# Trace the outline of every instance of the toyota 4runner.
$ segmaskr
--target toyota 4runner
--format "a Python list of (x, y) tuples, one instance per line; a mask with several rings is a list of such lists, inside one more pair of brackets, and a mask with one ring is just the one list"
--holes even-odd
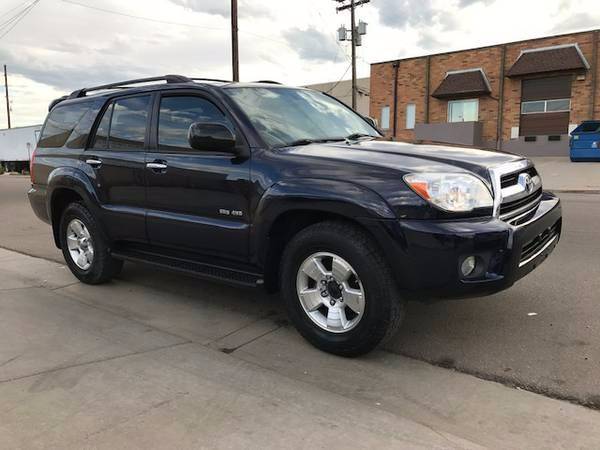
[(505, 289), (539, 265), (553, 251), (561, 234), (561, 207), (558, 197), (542, 190), (541, 178), (530, 160), (511, 154), (478, 149), (391, 142), (385, 140), (371, 121), (324, 93), (267, 82), (241, 83), (168, 75), (77, 90), (52, 102), (31, 165), (32, 186), (28, 197), (37, 216), (52, 226), (55, 245), (61, 249), (68, 267), (81, 282), (93, 284), (106, 282), (119, 273), (124, 261), (141, 262), (211, 279), (281, 291), (291, 321), (308, 341), (325, 351), (348, 356), (366, 353), (395, 332), (403, 319), (406, 301), (484, 296)]

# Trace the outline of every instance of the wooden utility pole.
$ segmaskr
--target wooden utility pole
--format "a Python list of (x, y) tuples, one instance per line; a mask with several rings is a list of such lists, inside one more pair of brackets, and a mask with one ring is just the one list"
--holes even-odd
[(8, 89), (7, 72), (7, 67), (8, 66), (4, 65), (4, 71), (5, 89), (6, 101), (7, 117), (8, 127), (10, 130), (11, 126), (10, 109), (9, 93)]
[[(360, 33), (356, 27), (355, 12), (356, 7), (370, 2), (370, 0), (349, 0), (348, 4), (336, 8), (337, 12), (344, 11), (342, 10), (350, 9), (351, 19), (351, 54), (352, 76), (352, 108), (356, 110), (357, 104), (357, 88), (356, 65), (356, 48), (359, 37), (360, 38), (359, 34), (365, 34), (366, 30)], [(334, 0), (337, 2), (342, 4), (348, 0)], [(345, 28), (342, 28), (342, 34), (345, 34)], [(360, 25), (366, 25), (365, 23)], [(345, 36), (343, 40), (346, 40)]]
[(351, 41), (352, 39), (351, 47), (352, 69), (352, 107), (355, 111), (357, 106), (356, 103), (357, 94), (356, 77), (356, 37), (355, 14), (355, 0), (350, 0), (351, 20)]
[(238, 7), (237, 0), (231, 0), (231, 22), (232, 44), (232, 61), (233, 81), (239, 81), (239, 64), (238, 41)]

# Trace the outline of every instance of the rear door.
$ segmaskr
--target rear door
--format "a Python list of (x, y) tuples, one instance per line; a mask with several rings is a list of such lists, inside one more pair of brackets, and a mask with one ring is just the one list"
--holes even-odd
[(145, 94), (116, 98), (106, 105), (97, 126), (95, 136), (90, 146), (83, 155), (83, 161), (92, 168), (95, 175), (96, 188), (103, 211), (103, 221), (112, 239), (139, 242), (147, 242), (145, 224), (145, 150), (147, 145), (149, 120), (153, 94)]
[[(193, 253), (243, 261), (247, 261), (249, 226), (248, 203), (250, 159), (217, 151), (200, 151), (192, 149), (188, 143), (187, 135), (190, 125), (195, 122), (226, 121), (235, 130), (233, 122), (218, 101), (195, 91), (188, 93), (163, 93), (161, 97), (155, 99), (152, 148), (147, 152), (147, 230), (151, 244)], [(242, 138), (237, 132), (238, 142)]]

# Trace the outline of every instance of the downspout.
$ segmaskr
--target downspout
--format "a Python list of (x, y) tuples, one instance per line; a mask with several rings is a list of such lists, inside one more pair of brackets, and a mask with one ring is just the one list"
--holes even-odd
[(399, 65), (399, 61), (396, 61), (393, 65), (394, 70), (394, 74), (393, 103), (393, 138), (396, 139), (397, 127), (397, 114), (398, 92), (398, 79)]
[(502, 48), (500, 65), (499, 74), (499, 95), (497, 119), (497, 142), (496, 146), (497, 150), (501, 150), (503, 146), (503, 119), (504, 99), (505, 69), (506, 49), (506, 45), (503, 45)]
[(425, 84), (426, 82), (425, 91), (425, 124), (429, 123), (430, 96), (430, 75), (431, 57), (427, 55), (426, 62), (426, 69)]
[(598, 68), (597, 64), (598, 54), (598, 42), (600, 35), (598, 31), (593, 31), (593, 49), (591, 70), (592, 70), (591, 78), (592, 85), (591, 102), (590, 106), (589, 119), (594, 121), (595, 110), (596, 104), (597, 82), (597, 74)]

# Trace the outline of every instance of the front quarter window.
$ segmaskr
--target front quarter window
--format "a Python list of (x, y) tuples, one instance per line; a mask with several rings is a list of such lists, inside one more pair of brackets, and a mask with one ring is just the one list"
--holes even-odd
[(376, 137), (380, 137), (379, 133), (360, 116), (349, 108), (337, 101), (319, 92), (304, 89), (277, 87), (233, 87), (225, 89), (227, 93), (246, 114), (265, 142), (271, 147), (282, 147), (301, 140), (320, 141), (341, 140), (350, 135), (364, 135)]

